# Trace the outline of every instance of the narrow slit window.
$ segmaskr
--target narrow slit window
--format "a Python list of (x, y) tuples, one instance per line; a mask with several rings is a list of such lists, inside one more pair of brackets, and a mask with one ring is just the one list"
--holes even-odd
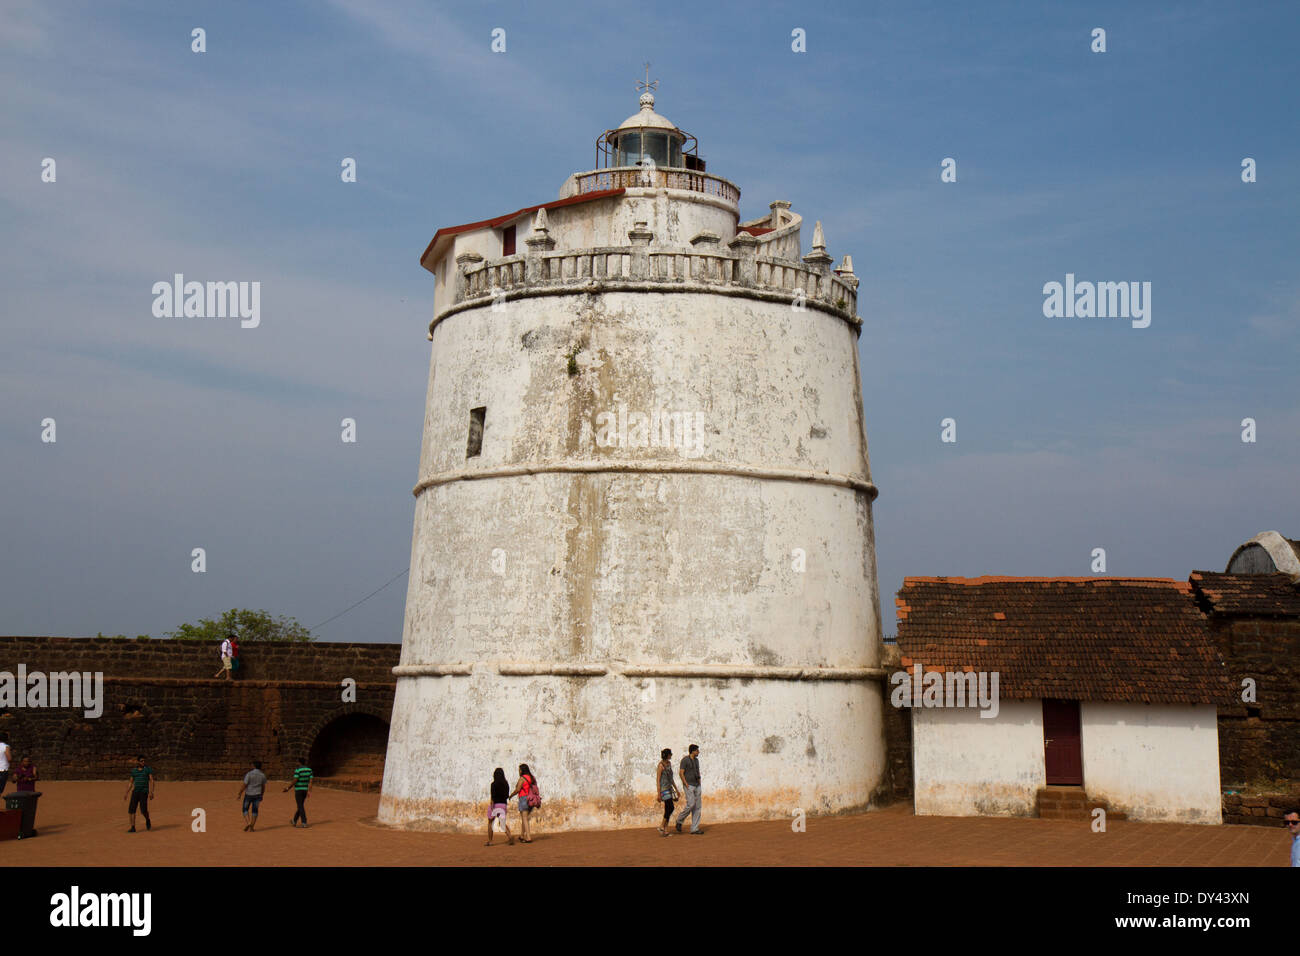
[(512, 256), (516, 254), (516, 225), (511, 225), (504, 228), (502, 232), (502, 256)]
[(470, 420), (467, 451), (467, 458), (477, 457), (481, 454), (486, 408), (485, 406), (472, 409), (470, 415)]

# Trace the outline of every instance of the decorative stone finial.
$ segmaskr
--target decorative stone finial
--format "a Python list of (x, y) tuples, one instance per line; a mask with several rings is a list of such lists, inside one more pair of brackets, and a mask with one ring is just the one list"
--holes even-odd
[(538, 208), (535, 218), (532, 232), (525, 241), (531, 252), (549, 251), (555, 247), (556, 241), (549, 234), (548, 221), (545, 206)]
[(827, 252), (823, 229), (821, 221), (817, 221), (814, 228), (813, 243), (813, 251), (803, 257), (803, 261), (813, 266), (824, 268), (829, 266), (833, 259)]
[(845, 254), (839, 266), (834, 270), (843, 282), (849, 285), (852, 289), (856, 290), (859, 284), (859, 280), (854, 273), (851, 255)]

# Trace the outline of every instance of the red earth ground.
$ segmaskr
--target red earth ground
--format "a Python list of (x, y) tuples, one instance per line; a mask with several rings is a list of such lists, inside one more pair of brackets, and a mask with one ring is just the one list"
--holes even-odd
[[(543, 808), (537, 816), (534, 843), (485, 847), (485, 835), (395, 831), (373, 825), (379, 794), (316, 788), (307, 802), (311, 829), (291, 829), (294, 799), (275, 785), (263, 803), (258, 831), (243, 833), (237, 782), (159, 782), (152, 808), (153, 830), (128, 834), (124, 781), (55, 781), (42, 783), (34, 839), (0, 842), (0, 860), (7, 866), (256, 866), (279, 865), (321, 866), (583, 865), (835, 865), (912, 866), (1019, 865), (1030, 866), (1287, 866), (1289, 841), (1280, 828), (1111, 822), (1106, 833), (1093, 833), (1088, 822), (1009, 818), (917, 818), (904, 803), (865, 814), (807, 819), (806, 832), (797, 833), (784, 821), (708, 826), (708, 797), (704, 798), (704, 836), (658, 837), (654, 819), (638, 830), (547, 833)], [(206, 809), (206, 833), (191, 830), (193, 808)], [(512, 811), (509, 824), (517, 835), (519, 817)]]

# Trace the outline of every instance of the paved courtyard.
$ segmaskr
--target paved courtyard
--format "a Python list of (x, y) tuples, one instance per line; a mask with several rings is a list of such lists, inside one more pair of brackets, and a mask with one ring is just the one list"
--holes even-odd
[[(807, 832), (797, 833), (784, 821), (707, 826), (707, 793), (705, 797), (705, 836), (658, 837), (653, 819), (641, 830), (547, 833), (542, 815), (533, 844), (485, 848), (483, 835), (400, 832), (373, 826), (379, 795), (319, 789), (307, 800), (312, 829), (292, 830), (293, 796), (276, 789), (264, 801), (259, 831), (243, 833), (237, 783), (160, 782), (153, 807), (154, 831), (128, 834), (123, 782), (50, 782), (43, 785), (35, 839), (0, 843), (0, 855), (7, 865), (257, 866), (476, 865), (511, 864), (652, 866), (656, 865), (1079, 866), (1287, 866), (1289, 846), (1281, 828), (1113, 822), (1105, 834), (1092, 833), (1088, 823), (1031, 819), (915, 817), (905, 804), (854, 816), (807, 819)], [(206, 809), (206, 833), (191, 831), (192, 809)]]

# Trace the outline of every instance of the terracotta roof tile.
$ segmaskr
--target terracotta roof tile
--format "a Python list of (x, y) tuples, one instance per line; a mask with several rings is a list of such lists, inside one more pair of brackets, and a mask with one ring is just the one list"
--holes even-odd
[(989, 576), (975, 578), (907, 577), (899, 594), (909, 613), (899, 615), (898, 647), (910, 664), (921, 663), (925, 670), (949, 669), (999, 672), (999, 694), (1007, 699), (1060, 698), (1082, 700), (1228, 704), (1236, 695), (1209, 634), (1207, 622), (1188, 583), (1159, 578), (1058, 578)]
[(1202, 571), (1193, 571), (1190, 580), (1202, 609), (1213, 615), (1288, 617), (1300, 616), (1300, 584), (1294, 583), (1286, 573), (1262, 574), (1233, 574)]

